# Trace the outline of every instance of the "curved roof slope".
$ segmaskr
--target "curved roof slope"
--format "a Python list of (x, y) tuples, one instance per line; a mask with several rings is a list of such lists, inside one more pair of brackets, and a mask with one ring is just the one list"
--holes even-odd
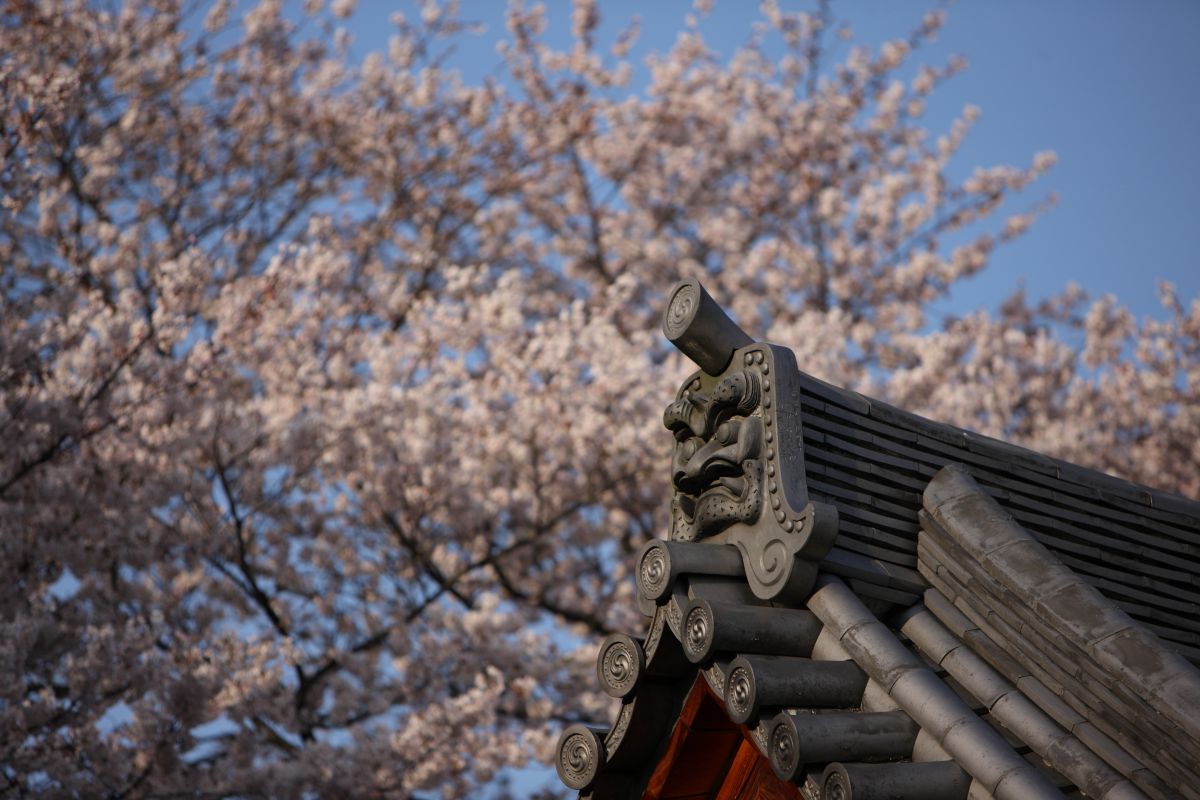
[[(723, 705), (730, 724), (705, 723), (704, 737), (723, 736), (727, 751), (753, 746), (777, 776), (805, 798), (870, 797), (1019, 800), (1090, 797), (1112, 800), (1200, 800), (1200, 671), (1116, 606), (1019, 526), (960, 464), (941, 469), (923, 492), (918, 568), (931, 587), (906, 610), (874, 611), (839, 577), (825, 574), (805, 601), (775, 604), (753, 596), (734, 546), (716, 543), (652, 542), (640, 564), (660, 562), (667, 584), (639, 569), (639, 596), (654, 612), (644, 638), (612, 635), (601, 645), (596, 672), (605, 691), (622, 701), (613, 726), (604, 732), (573, 725), (560, 738), (559, 769), (565, 782), (589, 798), (675, 797), (661, 792), (665, 773), (678, 774), (682, 735), (698, 724), (687, 713), (700, 685)], [(731, 781), (710, 780), (728, 768), (724, 763), (683, 765), (697, 786), (723, 786)], [(716, 788), (686, 797), (742, 797)]]
[[(664, 317), (664, 334), (701, 367), (680, 389), (663, 418), (674, 437), (671, 540), (648, 542), (637, 562), (639, 605), (651, 621), (643, 639), (615, 634), (602, 643), (596, 669), (602, 688), (622, 703), (610, 730), (572, 726), (560, 737), (558, 767), (564, 782), (589, 798), (749, 797), (767, 784), (755, 783), (767, 761), (778, 780), (769, 791), (811, 800), (880, 797), (908, 800), (1036, 800), (1084, 796), (1118, 800), (1200, 799), (1200, 505), (902, 411), (800, 373), (790, 350), (752, 341), (692, 279), (676, 288)], [(716, 743), (714, 763), (680, 765), (691, 735)], [(730, 724), (699, 715), (696, 698), (717, 698)]]
[(1097, 753), (1153, 796), (1170, 796), (1173, 786), (1190, 798), (1200, 796), (1200, 672), (1117, 607), (1029, 535), (980, 488), (964, 467), (953, 465), (940, 470), (925, 492), (919, 547), (920, 571), (950, 606), (929, 598), (926, 603), (945, 610), (944, 622), (965, 616), (990, 643), (982, 648), (1011, 682), (1022, 680), (1044, 687), (1029, 693), (1076, 727), (1086, 724)]
[(801, 373), (801, 406), (806, 480), (811, 497), (836, 505), (841, 516), (837, 543), (823, 568), (863, 583), (853, 587), (871, 595), (870, 584), (891, 589), (880, 598), (902, 603), (907, 592), (914, 600), (925, 587), (916, 572), (921, 492), (939, 469), (950, 463), (963, 463), (987, 493), (1053, 554), (1133, 618), (1163, 638), (1194, 663), (1200, 664), (1200, 503), (1150, 489), (997, 440), (912, 414)]
[[(602, 731), (571, 725), (559, 740), (558, 770), (564, 782), (587, 799), (657, 797), (654, 777), (670, 765), (682, 730), (694, 725), (686, 710), (696, 682), (723, 704), (727, 716), (780, 780), (792, 785), (805, 800), (858, 796), (935, 799), (1059, 800), (1081, 796), (1074, 783), (1038, 756), (964, 685), (957, 683), (910, 637), (897, 635), (837, 577), (825, 576), (805, 603), (792, 607), (766, 605), (749, 592), (744, 576), (716, 576), (699, 571), (677, 574), (671, 593), (660, 597), (644, 641), (616, 634), (602, 644), (596, 666), (602, 687), (622, 700), (611, 729)], [(678, 560), (689, 550), (730, 547), (716, 544), (659, 543)], [(1147, 800), (1137, 791), (1104, 797)], [(718, 790), (686, 795), (690, 798), (727, 796)], [(1114, 774), (1111, 785), (1133, 788)], [(694, 764), (698, 774), (713, 765)]]

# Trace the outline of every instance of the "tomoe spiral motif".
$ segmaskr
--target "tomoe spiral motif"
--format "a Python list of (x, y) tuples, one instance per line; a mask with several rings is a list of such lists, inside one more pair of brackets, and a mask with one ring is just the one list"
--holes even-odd
[(562, 779), (571, 788), (582, 789), (589, 785), (595, 777), (598, 770), (599, 755), (596, 750), (596, 739), (586, 731), (578, 730), (569, 734), (561, 741), (559, 749), (558, 766)]
[(798, 757), (797, 743), (789, 724), (780, 720), (772, 729), (770, 740), (770, 756), (777, 769), (786, 774), (794, 774), (797, 767)]
[(852, 789), (847, 782), (847, 778), (842, 772), (830, 770), (826, 775), (822, 789), (822, 798), (829, 800), (852, 800)]
[(606, 664), (609, 673), (618, 683), (623, 682), (629, 678), (632, 673), (630, 668), (631, 664), (631, 659), (627, 651), (623, 648), (619, 646), (615, 646), (609, 652)]
[(726, 701), (732, 714), (730, 715), (738, 722), (743, 722), (750, 718), (753, 711), (754, 695), (753, 676), (745, 666), (739, 665), (732, 670), (727, 682)]
[(655, 600), (661, 597), (666, 590), (670, 569), (667, 552), (662, 546), (655, 546), (648, 549), (643, 555), (640, 566), (639, 575), (643, 591)]
[(700, 300), (699, 292), (697, 286), (692, 283), (685, 283), (676, 290), (670, 301), (665, 319), (665, 326), (668, 336), (673, 338), (684, 332), (692, 318)]
[(685, 649), (692, 660), (699, 660), (706, 654), (710, 638), (712, 634), (713, 623), (709, 609), (704, 605), (695, 605), (688, 611), (684, 624)]
[(601, 656), (601, 668), (603, 679), (611, 693), (622, 695), (637, 681), (640, 670), (640, 654), (632, 651), (630, 642), (619, 638), (608, 643)]

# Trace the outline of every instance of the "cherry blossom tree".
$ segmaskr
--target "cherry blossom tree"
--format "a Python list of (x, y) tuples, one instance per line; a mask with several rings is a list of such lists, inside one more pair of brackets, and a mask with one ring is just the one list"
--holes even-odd
[(699, 275), (748, 330), (794, 348), (804, 370), (915, 410), (1171, 490), (1200, 491), (1200, 306), (1163, 287), (1163, 318), (1138, 322), (1111, 297), (1090, 303), (1079, 289), (1036, 303), (1016, 293), (999, 311), (943, 320), (929, 308), (1034, 220), (1046, 198), (1023, 193), (1054, 161), (1048, 153), (953, 181), (947, 168), (979, 112), (969, 106), (948, 131), (925, 131), (923, 104), (963, 63), (915, 68), (913, 55), (942, 25), (941, 13), (927, 14), (910, 36), (873, 49), (841, 47), (834, 12), (784, 13), (767, 1), (751, 41), (728, 61), (713, 53), (690, 18), (670, 52), (647, 61), (647, 83), (632, 89), (634, 27), (614, 41), (598, 41), (596, 6), (577, 1), (567, 50), (547, 45), (543, 9), (513, 6), (501, 49), (504, 77), (467, 84), (446, 66), (447, 47), (476, 35), (451, 7), (425, 3), (413, 20), (395, 14), (388, 51), (353, 59), (343, 20), (353, 3), (253, 6), (131, 0), (117, 7), (72, 0), (11, 0), (0, 14), (0, 726), (0, 784), (8, 795), (459, 797), (529, 760), (547, 761), (562, 720), (605, 717), (609, 706), (588, 691), (596, 636), (635, 625), (629, 554), (665, 528), (669, 442), (660, 414), (687, 367), (656, 334), (662, 295), (680, 276)]

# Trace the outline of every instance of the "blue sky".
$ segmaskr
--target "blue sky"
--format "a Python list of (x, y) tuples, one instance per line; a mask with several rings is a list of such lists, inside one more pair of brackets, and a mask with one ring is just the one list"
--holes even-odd
[[(1114, 293), (1139, 316), (1159, 313), (1155, 284), (1160, 277), (1176, 283), (1184, 300), (1200, 295), (1200, 262), (1191, 246), (1200, 221), (1200, 57), (1200, 3), (1172, 0), (1145, 2), (1058, 0), (1054, 2), (961, 0), (947, 4), (948, 22), (936, 42), (917, 56), (920, 63), (942, 63), (950, 54), (965, 54), (971, 66), (938, 92), (925, 117), (931, 131), (941, 133), (966, 103), (979, 106), (984, 112), (954, 165), (961, 176), (976, 167), (1004, 163), (1026, 164), (1038, 150), (1056, 150), (1060, 163), (1039, 185), (1040, 192), (1055, 191), (1060, 200), (1021, 241), (999, 250), (986, 273), (960, 287), (940, 311), (961, 314), (982, 306), (992, 307), (1022, 281), (1033, 298), (1042, 297), (1076, 281), (1092, 294)], [(642, 33), (635, 56), (668, 50), (691, 8), (690, 0), (601, 0), (602, 36), (619, 30), (635, 14), (641, 17)], [(905, 35), (932, 4), (875, 0), (834, 0), (834, 15), (853, 29), (856, 43), (873, 45)], [(462, 0), (462, 17), (484, 23), (488, 30), (474, 42), (461, 43), (450, 62), (470, 81), (494, 72), (500, 60), (492, 46), (503, 33), (505, 0)], [(720, 0), (700, 28), (712, 47), (727, 56), (744, 40), (757, 13), (757, 2)], [(362, 0), (350, 26), (358, 53), (384, 48), (391, 28), (386, 19), (397, 3)], [(549, 1), (550, 41), (566, 43), (571, 4), (563, 0)], [(813, 3), (779, 0), (785, 10), (810, 10)], [(412, 4), (400, 3), (398, 8), (414, 14)]]

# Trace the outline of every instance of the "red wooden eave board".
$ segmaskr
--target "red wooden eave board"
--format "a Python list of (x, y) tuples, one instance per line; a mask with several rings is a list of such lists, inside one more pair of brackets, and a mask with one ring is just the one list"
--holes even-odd
[(723, 704), (712, 691), (703, 677), (698, 677), (683, 705), (667, 746), (653, 771), (643, 794), (643, 800), (790, 800), (802, 798), (797, 787), (778, 779), (765, 759), (751, 740), (745, 727), (728, 720)]

